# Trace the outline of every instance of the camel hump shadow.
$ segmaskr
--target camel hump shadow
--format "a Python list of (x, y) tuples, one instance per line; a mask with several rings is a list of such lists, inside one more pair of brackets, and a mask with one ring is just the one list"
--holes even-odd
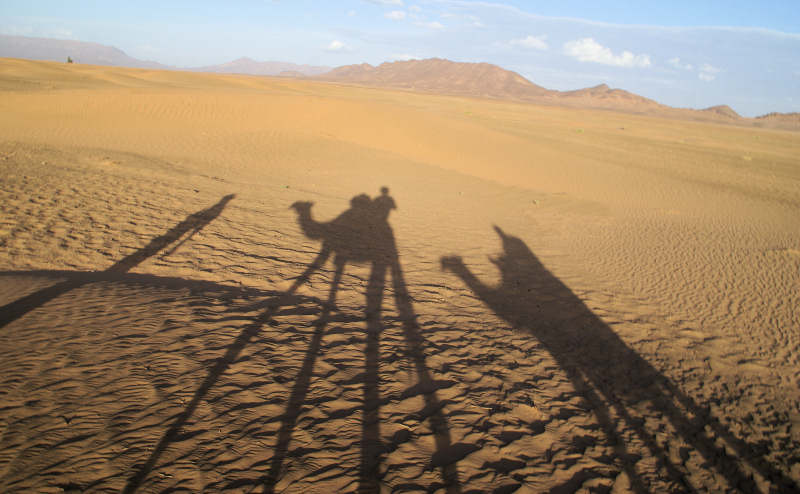
[(351, 199), (349, 208), (330, 221), (321, 222), (314, 219), (311, 212), (314, 203), (310, 201), (297, 201), (289, 207), (297, 212), (299, 225), (306, 237), (313, 240), (321, 240), (323, 251), (334, 253), (334, 261), (338, 266), (350, 262), (361, 263), (368, 262), (386, 264), (396, 256), (396, 247), (392, 230), (388, 222), (389, 212), (396, 207), (393, 199), (388, 194), (388, 189), (384, 187), (381, 195), (374, 199), (365, 194), (359, 194)]

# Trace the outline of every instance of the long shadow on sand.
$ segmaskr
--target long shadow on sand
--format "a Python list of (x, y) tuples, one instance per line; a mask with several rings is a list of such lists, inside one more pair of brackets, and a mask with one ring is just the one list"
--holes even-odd
[(208, 208), (192, 214), (162, 235), (154, 238), (145, 246), (122, 259), (101, 273), (87, 273), (81, 276), (69, 276), (66, 280), (23, 297), (0, 308), (0, 329), (27, 313), (72, 290), (99, 279), (111, 279), (127, 272), (182, 238), (181, 242), (174, 245), (170, 252), (174, 250), (220, 215), (229, 201), (236, 196), (231, 194), (225, 196), (216, 204)]
[[(502, 241), (503, 253), (492, 261), (499, 268), (502, 279), (498, 286), (487, 286), (475, 276), (459, 257), (453, 256), (441, 258), (442, 267), (456, 274), (491, 310), (517, 328), (535, 335), (566, 373), (576, 390), (586, 398), (598, 420), (614, 444), (635, 492), (653, 492), (646, 476), (631, 460), (624, 437), (635, 437), (662, 465), (680, 491), (697, 491), (682, 464), (672, 461), (683, 453), (663, 441), (664, 431), (653, 431), (651, 421), (668, 422), (675, 436), (703, 456), (704, 463), (724, 477), (733, 489), (757, 493), (762, 489), (753, 478), (756, 474), (769, 481), (772, 489), (782, 492), (795, 492), (799, 488), (795, 483), (760, 457), (742, 440), (736, 437), (720, 422), (628, 346), (565, 285), (546, 269), (523, 241), (494, 227)], [(637, 412), (646, 409), (647, 421)]]
[(379, 388), (379, 340), (382, 329), (381, 314), (387, 272), (391, 273), (395, 302), (403, 327), (408, 354), (414, 363), (418, 382), (413, 392), (422, 394), (425, 405), (424, 415), (429, 418), (437, 450), (432, 464), (440, 468), (446, 492), (457, 493), (461, 491), (454, 450), (447, 421), (436, 393), (437, 386), (426, 364), (422, 336), (404, 278), (392, 230), (387, 220), (395, 204), (384, 187), (381, 196), (373, 199), (364, 194), (354, 197), (350, 208), (330, 222), (321, 223), (311, 219), (311, 202), (297, 202), (291, 206), (298, 212), (301, 229), (309, 238), (323, 241), (317, 256), (286, 292), (259, 304), (267, 309), (243, 329), (224, 354), (210, 370), (190, 402), (176, 418), (146, 460), (130, 478), (123, 492), (132, 494), (139, 488), (167, 448), (178, 436), (201, 402), (228, 367), (235, 362), (247, 344), (276, 314), (278, 310), (289, 302), (295, 292), (333, 255), (335, 273), (321, 314), (314, 326), (314, 332), (295, 380), (284, 412), (278, 419), (281, 423), (268, 473), (260, 478), (236, 481), (236, 488), (263, 486), (264, 492), (272, 492), (279, 480), (301, 409), (307, 397), (315, 363), (319, 355), (326, 327), (336, 309), (335, 301), (346, 263), (370, 263), (371, 269), (366, 294), (366, 342), (360, 466), (358, 492), (379, 493), (381, 479), (378, 471), (386, 446), (381, 442), (379, 412), (382, 401)]

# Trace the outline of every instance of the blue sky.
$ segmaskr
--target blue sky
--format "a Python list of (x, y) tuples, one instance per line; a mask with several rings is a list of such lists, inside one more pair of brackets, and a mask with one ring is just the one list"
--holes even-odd
[(140, 0), (133, 2), (92, 1), (0, 1), (0, 33), (83, 40), (116, 46), (135, 57), (183, 67), (221, 63), (240, 57), (334, 66), (362, 62), (372, 63), (413, 58), (441, 57), (459, 61), (496, 63), (550, 89), (567, 90), (607, 83), (673, 106), (701, 108), (726, 103), (746, 117), (774, 111), (800, 111), (800, 1), (682, 0), (651, 2), (568, 0), (559, 1), (377, 0), (344, 0), (335, 2), (289, 1), (162, 1)]

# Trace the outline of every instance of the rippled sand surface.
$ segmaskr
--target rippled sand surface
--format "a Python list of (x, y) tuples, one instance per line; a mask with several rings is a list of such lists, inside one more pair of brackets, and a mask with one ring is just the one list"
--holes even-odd
[[(136, 70), (2, 59), (0, 71), (0, 492), (686, 492), (793, 492), (800, 485), (800, 133), (676, 121), (627, 114), (516, 104), (269, 78)], [(362, 192), (377, 198), (385, 185), (397, 206), (385, 220), (350, 200)]]

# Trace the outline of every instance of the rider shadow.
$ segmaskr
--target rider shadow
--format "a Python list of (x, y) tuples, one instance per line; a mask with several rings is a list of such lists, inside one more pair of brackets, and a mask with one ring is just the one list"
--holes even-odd
[[(407, 352), (413, 362), (418, 382), (415, 388), (422, 393), (439, 456), (447, 456), (453, 446), (447, 420), (441, 410), (442, 406), (436, 394), (436, 384), (427, 366), (423, 346), (424, 342), (402, 272), (393, 232), (387, 220), (390, 211), (396, 207), (385, 186), (381, 195), (373, 200), (364, 193), (351, 199), (351, 207), (330, 222), (321, 223), (311, 219), (312, 202), (296, 202), (292, 206), (298, 213), (300, 227), (308, 238), (322, 241), (321, 250), (303, 275), (305, 280), (316, 270), (320, 269), (332, 255), (335, 272), (322, 313), (315, 325), (315, 329), (293, 387), (281, 422), (274, 454), (266, 477), (262, 479), (266, 492), (272, 492), (281, 475), (281, 471), (302, 406), (306, 399), (315, 363), (318, 357), (326, 326), (335, 307), (336, 296), (346, 263), (369, 263), (371, 268), (367, 285), (365, 310), (366, 330), (365, 367), (363, 397), (361, 448), (358, 492), (379, 492), (381, 479), (378, 469), (386, 446), (381, 442), (379, 413), (381, 404), (379, 366), (380, 357), (379, 344), (383, 328), (381, 316), (387, 273), (391, 273), (392, 287), (396, 308), (402, 323)], [(441, 475), (448, 493), (460, 492), (460, 486), (455, 462), (441, 462)]]
[[(773, 484), (773, 488), (794, 492), (799, 486), (755, 453), (750, 446), (732, 433), (703, 407), (699, 405), (625, 343), (609, 326), (598, 317), (565, 285), (546, 269), (523, 241), (495, 227), (503, 246), (503, 254), (491, 260), (500, 270), (501, 280), (498, 286), (488, 286), (478, 279), (458, 256), (442, 257), (442, 267), (456, 274), (491, 310), (517, 328), (534, 334), (565, 372), (576, 390), (586, 398), (598, 420), (615, 447), (634, 491), (651, 493), (652, 487), (631, 461), (625, 438), (630, 431), (652, 455), (659, 460), (670, 477), (680, 485), (679, 490), (696, 491), (682, 465), (671, 460), (678, 455), (659, 439), (664, 437), (663, 431), (652, 430), (651, 417), (657, 417), (659, 422), (668, 421), (678, 437), (703, 457), (705, 464), (717, 471), (733, 488), (748, 492), (759, 492), (761, 487), (754, 478), (755, 473)], [(647, 407), (648, 421), (633, 411)]]

